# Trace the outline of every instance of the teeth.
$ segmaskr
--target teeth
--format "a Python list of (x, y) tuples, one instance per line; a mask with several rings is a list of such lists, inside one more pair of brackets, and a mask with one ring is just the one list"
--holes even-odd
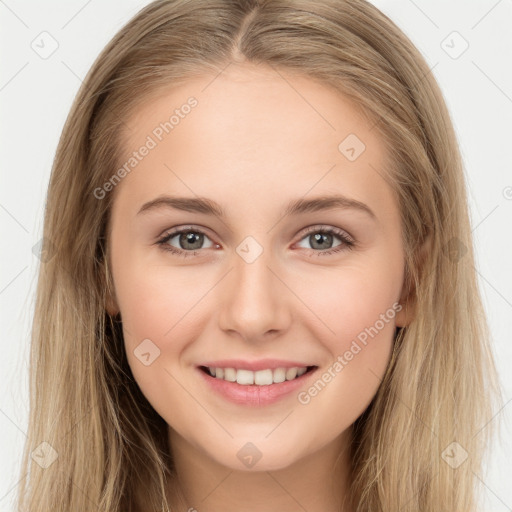
[(241, 385), (270, 385), (274, 383), (280, 383), (286, 380), (292, 380), (301, 376), (307, 371), (307, 367), (302, 367), (267, 369), (253, 372), (253, 371), (241, 369), (237, 370), (233, 368), (220, 368), (208, 367), (210, 375), (216, 378), (232, 382), (236, 382)]
[(237, 374), (236, 380), (238, 384), (246, 385), (250, 385), (254, 384), (254, 372), (246, 370), (238, 370), (236, 376)]
[(237, 373), (235, 369), (231, 368), (226, 368), (224, 372), (224, 379), (231, 382), (235, 382), (237, 379)]
[(276, 383), (280, 383), (285, 381), (286, 379), (286, 370), (283, 368), (278, 368), (274, 370), (273, 375), (273, 382)]
[(286, 378), (287, 380), (291, 380), (295, 378), (297, 375), (297, 371), (299, 370), (295, 367), (293, 368), (288, 368), (286, 371)]

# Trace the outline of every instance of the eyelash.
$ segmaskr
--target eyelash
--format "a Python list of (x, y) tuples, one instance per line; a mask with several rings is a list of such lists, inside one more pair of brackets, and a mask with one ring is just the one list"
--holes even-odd
[[(356, 244), (354, 240), (350, 238), (342, 231), (340, 229), (311, 226), (299, 241), (301, 241), (309, 235), (313, 233), (328, 234), (334, 235), (340, 239), (342, 243), (334, 248), (323, 251), (319, 250), (309, 249), (319, 256), (325, 255), (329, 255), (346, 250), (352, 250)], [(198, 228), (188, 227), (176, 230), (166, 234), (155, 243), (164, 251), (168, 251), (181, 257), (187, 257), (194, 254), (202, 249), (187, 251), (178, 249), (166, 243), (177, 235), (184, 233), (199, 233), (208, 236), (205, 232)]]

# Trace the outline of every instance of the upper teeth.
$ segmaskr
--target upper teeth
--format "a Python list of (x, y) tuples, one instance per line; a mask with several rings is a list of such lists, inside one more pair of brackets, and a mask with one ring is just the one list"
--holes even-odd
[(273, 383), (280, 383), (286, 380), (292, 380), (302, 375), (307, 371), (307, 367), (300, 367), (268, 369), (257, 371), (252, 371), (243, 369), (225, 368), (220, 368), (208, 367), (210, 374), (215, 377), (221, 379), (231, 382), (236, 382), (242, 385), (269, 385)]

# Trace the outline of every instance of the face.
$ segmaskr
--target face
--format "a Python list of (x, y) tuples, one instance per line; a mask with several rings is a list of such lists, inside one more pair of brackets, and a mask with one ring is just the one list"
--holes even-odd
[(404, 310), (400, 311), (404, 264), (399, 210), (393, 191), (384, 179), (385, 148), (376, 131), (345, 97), (307, 78), (283, 78), (272, 69), (234, 64), (217, 77), (196, 78), (140, 105), (130, 118), (122, 142), (126, 175), (115, 187), (109, 243), (116, 300), (110, 307), (121, 313), (127, 357), (135, 379), (149, 402), (170, 427), (171, 442), (180, 438), (212, 460), (230, 468), (250, 469), (249, 456), (261, 457), (256, 466), (259, 471), (284, 468), (340, 439), (373, 399), (390, 358), (396, 326), (405, 325)]

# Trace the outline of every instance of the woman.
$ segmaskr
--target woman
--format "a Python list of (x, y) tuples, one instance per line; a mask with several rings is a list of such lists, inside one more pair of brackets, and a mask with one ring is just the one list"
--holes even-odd
[(135, 16), (104, 49), (83, 83), (64, 128), (51, 175), (43, 232), (55, 255), (41, 267), (33, 331), (31, 416), (23, 470), (31, 475), (20, 491), (20, 510), (244, 510), (443, 511), (476, 510), (475, 475), (481, 465), (490, 429), (481, 429), (492, 416), (492, 401), (499, 393), (475, 272), (463, 171), (455, 134), (440, 90), (419, 51), (389, 19), (364, 0), (186, 1), (155, 1)]

